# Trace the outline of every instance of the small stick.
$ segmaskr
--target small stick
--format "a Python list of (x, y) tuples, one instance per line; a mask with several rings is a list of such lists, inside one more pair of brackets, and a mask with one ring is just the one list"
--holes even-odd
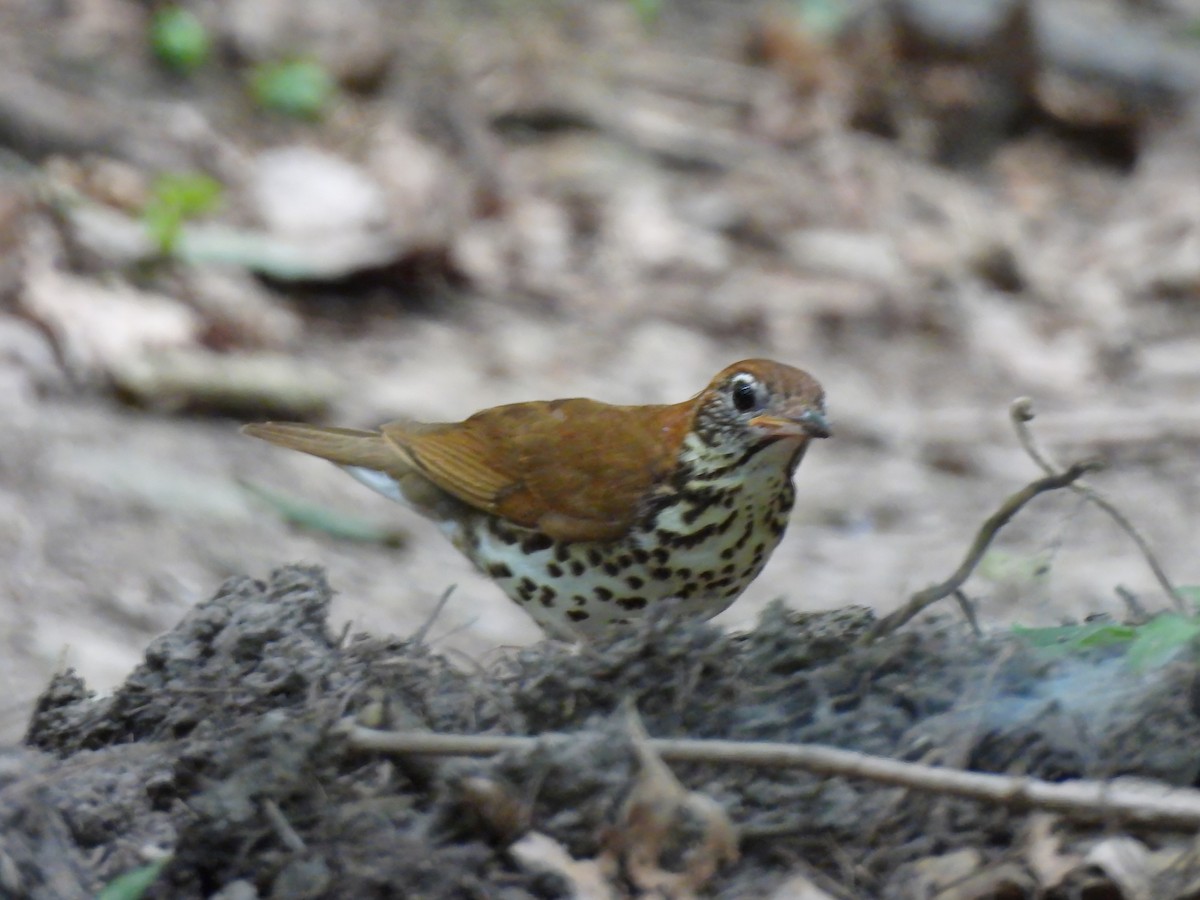
[[(993, 803), (1015, 809), (1044, 809), (1081, 821), (1113, 821), (1192, 830), (1200, 826), (1200, 790), (1144, 782), (1118, 783), (1087, 780), (1049, 782), (1024, 776), (1005, 776), (929, 766), (820, 745), (699, 739), (648, 739), (648, 747), (666, 762), (714, 763), (773, 768), (798, 768), (817, 775), (857, 778), (890, 785)], [(439, 734), (426, 732), (383, 732), (348, 723), (340, 728), (352, 748), (368, 752), (447, 756), (484, 756), (507, 752), (534, 752), (543, 741), (579, 739), (580, 735), (545, 734), (538, 737)]]
[(280, 808), (274, 800), (267, 798), (262, 801), (262, 809), (282, 843), (290, 850), (296, 853), (301, 853), (307, 851), (307, 846), (303, 840), (290, 824)]
[(1088, 472), (1100, 467), (1099, 461), (1080, 461), (1073, 464), (1065, 470), (1048, 475), (1033, 482), (1006, 499), (999, 509), (982, 524), (958, 569), (946, 580), (913, 594), (905, 605), (879, 620), (866, 634), (863, 640), (869, 643), (899, 628), (932, 604), (958, 591), (977, 566), (995, 536), (1015, 515), (1027, 503), (1040, 494), (1069, 486)]
[(1143, 607), (1137, 595), (1123, 586), (1118, 584), (1114, 589), (1116, 594), (1126, 606), (1130, 620), (1138, 623), (1145, 622), (1149, 617), (1148, 613)]
[(980, 639), (984, 636), (973, 604), (961, 588), (954, 591), (953, 595), (960, 609), (967, 621), (975, 638)]
[[(1069, 485), (1070, 489), (1097, 505), (1135, 542), (1158, 583), (1179, 612), (1186, 613), (1186, 606), (1159, 562), (1148, 542), (1126, 516), (1110, 501), (1087, 482), (1078, 481)], [(1035, 417), (1032, 401), (1029, 397), (1022, 397), (1013, 401), (1010, 407), (1010, 417), (1022, 447), (1032, 460), (1048, 475), (1054, 474), (1061, 469), (1055, 462), (1037, 443), (1028, 425)]]
[(443, 611), (457, 587), (454, 583), (446, 588), (425, 622), (414, 634), (412, 639), (414, 644), (419, 646), (424, 644), (432, 627)]

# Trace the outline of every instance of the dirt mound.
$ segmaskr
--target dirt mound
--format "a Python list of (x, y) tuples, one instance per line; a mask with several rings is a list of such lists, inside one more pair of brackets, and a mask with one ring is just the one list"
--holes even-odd
[[(1101, 650), (1087, 660), (1050, 659), (1005, 638), (980, 640), (953, 622), (924, 623), (864, 647), (858, 640), (874, 618), (862, 608), (803, 615), (772, 605), (752, 632), (731, 635), (709, 625), (654, 618), (636, 631), (584, 649), (548, 642), (510, 654), (488, 670), (463, 670), (419, 641), (332, 633), (326, 618), (332, 594), (320, 570), (295, 567), (276, 571), (269, 584), (236, 578), (148, 647), (144, 661), (111, 697), (94, 697), (71, 672), (58, 676), (40, 698), (23, 748), (0, 757), (0, 894), (32, 898), (84, 898), (163, 851), (172, 854), (147, 897), (569, 897), (581, 889), (566, 866), (545, 863), (547, 845), (577, 860), (608, 859), (606, 887), (635, 896), (640, 874), (612, 854), (638, 791), (638, 750), (621, 707), (631, 697), (649, 735), (821, 744), (951, 767), (1060, 780), (1138, 774), (1185, 786), (1196, 781), (1200, 721), (1194, 708), (1195, 665), (1180, 663), (1141, 677)], [(797, 873), (836, 897), (908, 897), (929, 889), (928, 862), (969, 848), (981, 868), (1022, 858), (1031, 815), (980, 803), (788, 769), (691, 763), (670, 766), (682, 783), (725, 811), (740, 835), (740, 859), (720, 870), (704, 889), (722, 897), (766, 897)], [(545, 735), (535, 751), (453, 760), (366, 752), (347, 738), (347, 718), (376, 727), (464, 734)], [(684, 836), (650, 864), (685, 873), (698, 863)], [(705, 828), (692, 820), (692, 851)], [(530, 851), (529, 832), (539, 833), (541, 851)]]

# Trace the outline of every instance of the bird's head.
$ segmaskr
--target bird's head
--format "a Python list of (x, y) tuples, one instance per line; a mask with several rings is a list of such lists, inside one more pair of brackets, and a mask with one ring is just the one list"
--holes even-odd
[(802, 370), (769, 360), (754, 359), (735, 363), (719, 373), (700, 395), (694, 427), (701, 440), (711, 446), (743, 446), (748, 448), (777, 441), (789, 441), (804, 445), (811, 439), (829, 437), (831, 433), (825, 411), (823, 389), (813, 377)]

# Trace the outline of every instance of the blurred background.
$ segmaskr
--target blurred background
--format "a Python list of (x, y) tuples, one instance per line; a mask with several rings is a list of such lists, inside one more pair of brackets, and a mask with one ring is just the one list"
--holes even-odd
[[(800, 610), (863, 604), (885, 612), (955, 568), (973, 532), (1003, 498), (1040, 474), (1016, 442), (1006, 411), (1014, 396), (1034, 398), (1036, 435), (1062, 461), (1100, 454), (1109, 466), (1093, 479), (1143, 531), (1178, 584), (1200, 581), (1195, 560), (1200, 432), (1200, 3), (1195, 0), (772, 0), (203, 0), (175, 5), (123, 0), (0, 0), (0, 712), (0, 740), (20, 737), (32, 702), (52, 671), (71, 665), (100, 691), (121, 680), (149, 642), (228, 578), (298, 561), (324, 565), (338, 594), (334, 625), (405, 635), (428, 620), (448, 586), (457, 586), (429, 634), (436, 647), (485, 664), (497, 651), (537, 639), (537, 629), (423, 520), (360, 487), (331, 466), (240, 437), (239, 423), (269, 417), (367, 427), (400, 416), (449, 421), (501, 402), (583, 395), (618, 403), (678, 402), (735, 359), (764, 355), (811, 370), (825, 385), (836, 438), (815, 446), (797, 475), (799, 499), (787, 538), (760, 579), (720, 621), (736, 629), (777, 596)], [(1136, 548), (1100, 512), (1065, 491), (1040, 498), (1004, 532), (967, 587), (986, 623), (1050, 624), (1098, 612), (1122, 615), (1119, 586), (1155, 610), (1167, 602)]]

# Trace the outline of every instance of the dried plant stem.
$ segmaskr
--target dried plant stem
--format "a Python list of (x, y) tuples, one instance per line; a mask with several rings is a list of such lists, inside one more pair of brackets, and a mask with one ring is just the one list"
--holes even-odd
[[(928, 766), (819, 745), (696, 739), (649, 739), (648, 746), (665, 762), (713, 763), (773, 768), (798, 768), (818, 775), (858, 778), (908, 789), (956, 796), (1011, 808), (1049, 810), (1078, 821), (1103, 821), (1188, 829), (1200, 828), (1200, 790), (1139, 782), (1129, 784), (1083, 780), (1057, 783), (1026, 777), (1003, 776)], [(351, 747), (361, 751), (410, 755), (483, 756), (506, 752), (532, 752), (544, 741), (577, 739), (580, 735), (550, 734), (534, 737), (435, 734), (427, 732), (383, 732), (348, 723), (343, 730)]]
[(1033, 482), (1011, 496), (982, 524), (959, 567), (948, 579), (917, 592), (900, 608), (879, 620), (865, 635), (864, 642), (871, 642), (899, 628), (932, 604), (958, 591), (977, 566), (998, 532), (1032, 499), (1043, 493), (1069, 486), (1088, 472), (1100, 467), (1097, 461), (1081, 461), (1073, 464), (1063, 471), (1050, 474)]
[[(1110, 501), (1089, 484), (1082, 481), (1077, 481), (1068, 487), (1099, 507), (1134, 541), (1162, 589), (1179, 612), (1186, 612), (1185, 604), (1171, 582), (1146, 539), (1125, 515)], [(1010, 407), (1010, 417), (1022, 447), (1030, 458), (1048, 475), (1061, 471), (1061, 467), (1038, 445), (1028, 424), (1035, 418), (1031, 399), (1024, 397), (1014, 400)]]

